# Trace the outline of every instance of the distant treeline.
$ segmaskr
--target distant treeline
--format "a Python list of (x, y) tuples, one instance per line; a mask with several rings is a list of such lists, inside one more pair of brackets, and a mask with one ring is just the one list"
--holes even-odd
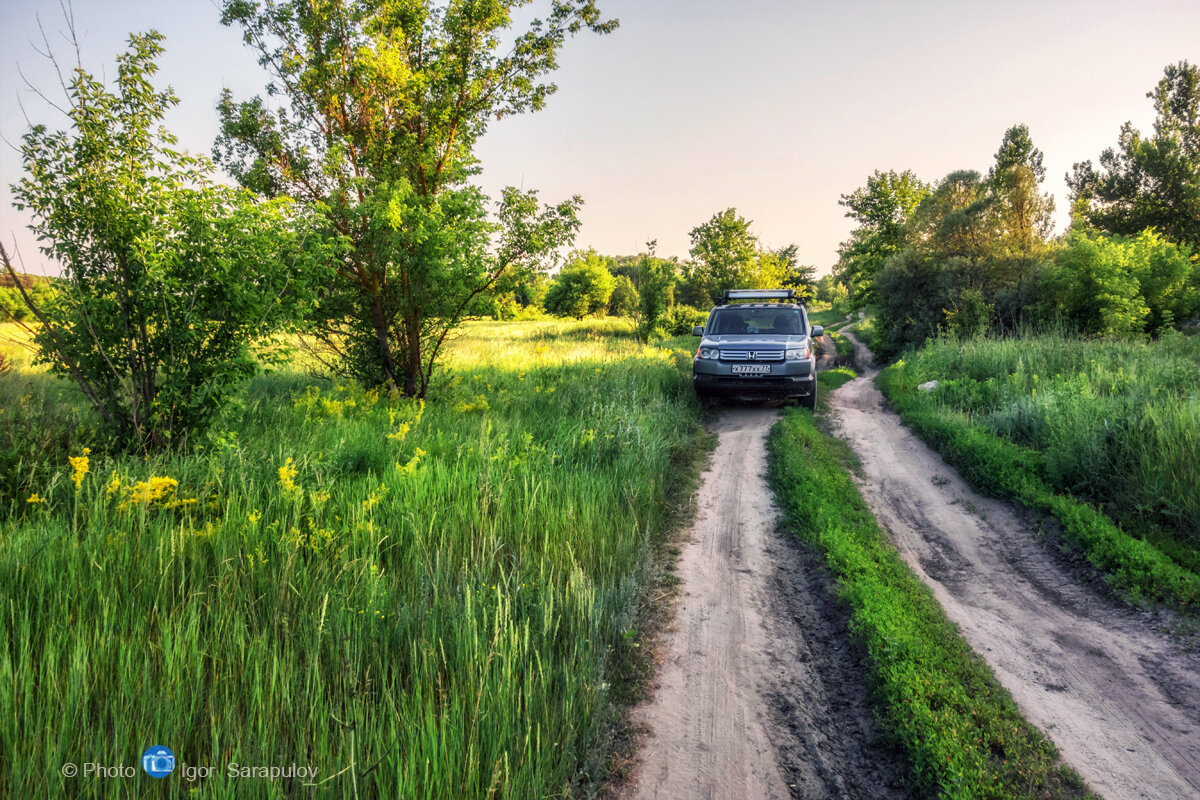
[(646, 252), (631, 256), (605, 256), (592, 249), (573, 252), (562, 269), (552, 276), (535, 269), (514, 270), (505, 275), (492, 293), (480, 302), (475, 312), (506, 319), (544, 312), (563, 317), (614, 316), (632, 318), (640, 337), (689, 334), (693, 325), (702, 324), (708, 311), (727, 288), (794, 288), (801, 300), (817, 299), (819, 281), (815, 281), (815, 266), (799, 265), (795, 243), (774, 250), (763, 245), (751, 229), (751, 222), (729, 207), (690, 231), (691, 247), (688, 260), (655, 256), (655, 242), (649, 242)]
[(834, 277), (848, 291), (847, 307), (875, 309), (876, 346), (886, 358), (941, 334), (964, 335), (1005, 332), (1052, 323), (1092, 337), (1153, 336), (1193, 321), (1200, 310), (1200, 269), (1196, 257), (1200, 235), (1200, 68), (1182, 62), (1167, 67), (1163, 78), (1151, 93), (1157, 113), (1153, 134), (1145, 137), (1126, 122), (1116, 147), (1103, 151), (1098, 169), (1089, 161), (1076, 164), (1067, 179), (1071, 192), (1071, 227), (1062, 236), (1051, 237), (1054, 199), (1040, 190), (1045, 176), (1042, 152), (1035, 147), (1025, 124), (1007, 130), (988, 174), (959, 170), (930, 185), (910, 171), (874, 172), (865, 185), (840, 199), (857, 226), (840, 248)]

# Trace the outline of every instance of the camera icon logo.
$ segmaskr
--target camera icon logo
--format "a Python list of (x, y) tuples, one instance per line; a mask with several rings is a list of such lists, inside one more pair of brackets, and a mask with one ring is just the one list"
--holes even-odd
[(156, 778), (163, 778), (169, 775), (175, 768), (175, 758), (171, 750), (161, 745), (153, 745), (145, 750), (142, 759), (143, 770), (150, 776)]

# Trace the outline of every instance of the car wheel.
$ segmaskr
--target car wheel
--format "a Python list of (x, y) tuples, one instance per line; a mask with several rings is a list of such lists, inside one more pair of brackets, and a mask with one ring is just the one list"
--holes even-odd
[(812, 392), (809, 394), (800, 398), (800, 402), (802, 406), (811, 410), (815, 410), (817, 402), (817, 391), (815, 383)]

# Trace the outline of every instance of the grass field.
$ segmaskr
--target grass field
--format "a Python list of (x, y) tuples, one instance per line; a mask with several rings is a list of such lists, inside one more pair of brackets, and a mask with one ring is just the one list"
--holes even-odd
[[(46, 377), (17, 373), (0, 380), (6, 443), (46, 440), (46, 455), (16, 454), (18, 493), (9, 492), (0, 520), (0, 797), (62, 797), (537, 797), (583, 793), (607, 772), (605, 739), (614, 721), (613, 678), (634, 628), (635, 600), (673, 496), (688, 490), (691, 459), (704, 440), (687, 374), (690, 351), (637, 346), (625, 324), (532, 322), (469, 325), (454, 346), (447, 378), (425, 405), (287, 372), (257, 377), (197, 453), (144, 460), (105, 453), (70, 391)], [(140, 771), (140, 755), (152, 743), (172, 748), (180, 768), (160, 785)], [(233, 778), (229, 764), (315, 767), (313, 780)], [(68, 763), (137, 767), (128, 779), (63, 778)], [(186, 779), (181, 765), (215, 767), (212, 777)]]
[[(1188, 609), (1200, 602), (1200, 380), (1200, 338), (1175, 335), (1154, 343), (1098, 342), (1050, 335), (1015, 339), (932, 343), (880, 373), (880, 385), (909, 425), (929, 441), (977, 487), (1053, 514), (1063, 524), (1064, 532), (1119, 592), (1134, 600), (1168, 601)], [(935, 391), (917, 391), (918, 384), (938, 380)]]

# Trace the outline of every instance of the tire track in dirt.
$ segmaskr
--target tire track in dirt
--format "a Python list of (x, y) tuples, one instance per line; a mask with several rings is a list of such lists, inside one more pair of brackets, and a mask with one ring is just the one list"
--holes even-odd
[(903, 765), (880, 742), (880, 732), (869, 708), (861, 653), (849, 642), (844, 611), (835, 601), (823, 568), (792, 536), (777, 530), (777, 513), (766, 479), (766, 434), (779, 415), (777, 408), (726, 407), (716, 424), (718, 443), (699, 491), (698, 514), (676, 568), (682, 587), (674, 627), (665, 637), (654, 700), (634, 712), (634, 722), (647, 731), (630, 795), (635, 798), (902, 798)]
[[(1200, 798), (1200, 653), (1161, 631), (1161, 617), (1120, 606), (1097, 589), (1080, 583), (1068, 562), (1039, 543), (1033, 518), (1010, 505), (975, 494), (950, 467), (903, 426), (872, 382), (876, 370), (871, 369), (833, 394), (829, 401), (840, 433), (860, 458), (864, 474), (857, 480), (868, 503), (907, 561), (927, 583), (969, 644), (985, 659), (1027, 717), (1055, 742), (1067, 763), (1074, 767), (1094, 790), (1110, 800)], [(861, 349), (859, 364), (870, 363), (869, 351)]]

